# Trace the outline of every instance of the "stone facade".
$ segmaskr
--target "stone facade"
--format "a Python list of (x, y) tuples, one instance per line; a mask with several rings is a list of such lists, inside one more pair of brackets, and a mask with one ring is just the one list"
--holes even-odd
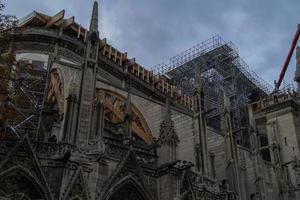
[[(299, 156), (299, 152), (298, 139), (299, 135), (298, 120), (299, 97), (297, 92), (289, 92), (286, 94), (282, 94), (276, 93), (271, 97), (262, 100), (249, 105), (250, 115), (254, 123), (252, 125), (255, 137), (252, 138), (254, 147), (256, 144), (255, 153), (256, 161), (254, 166), (255, 172), (259, 178), (258, 185), (256, 186), (260, 188), (261, 198), (270, 199), (270, 198), (285, 199), (299, 199), (299, 184), (297, 180)], [(258, 147), (254, 140), (261, 140), (261, 138), (267, 138), (267, 143), (262, 143)], [(266, 157), (263, 159), (259, 156)]]
[(37, 133), (19, 129), (10, 131), (11, 136), (0, 141), (0, 199), (43, 199), (52, 200), (56, 199), (114, 200), (123, 199), (150, 200), (209, 199), (213, 200), (292, 199), (299, 199), (300, 170), (299, 133), (299, 93), (269, 97), (249, 105), (250, 149), (236, 145), (230, 110), (230, 103), (225, 91), (221, 132), (207, 125), (203, 91), (200, 78), (196, 80), (193, 97), (181, 96), (175, 86), (161, 78), (154, 75), (121, 52), (106, 43), (105, 39), (100, 39), (98, 27), (98, 3), (94, 2), (89, 31), (75, 22), (74, 18), (64, 19), (60, 12), (52, 17), (40, 13), (34, 12), (20, 24), (21, 32), (14, 35), (12, 42), (13, 50), (17, 57), (17, 62), (30, 64), (35, 67), (34, 62), (39, 61), (46, 67), (38, 69), (47, 73), (42, 107), (39, 111)]

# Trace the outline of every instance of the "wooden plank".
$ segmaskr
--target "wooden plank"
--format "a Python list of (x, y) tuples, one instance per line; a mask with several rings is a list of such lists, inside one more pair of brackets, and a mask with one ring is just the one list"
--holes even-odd
[[(63, 27), (62, 28), (63, 30), (67, 28), (73, 24), (74, 24), (75, 20), (75, 17), (73, 16), (69, 18), (63, 23)], [(81, 27), (82, 26), (79, 26), (78, 31), (78, 35), (79, 35)]]
[(43, 22), (44, 23), (46, 23), (46, 20), (41, 17), (39, 19), (38, 14), (36, 11), (34, 11), (29, 15), (31, 16), (24, 21), (18, 24), (18, 27), (23, 27), (29, 24), (36, 18)]
[(128, 59), (128, 67), (130, 67), (134, 65), (135, 65), (135, 58), (130, 58), (132, 59)]
[(59, 12), (49, 19), (44, 27), (44, 28), (48, 28), (55, 24), (57, 22), (63, 19), (64, 18), (65, 10), (63, 10)]
[(145, 70), (146, 69), (142, 68), (142, 79), (145, 80), (146, 79), (145, 76)]
[(81, 29), (81, 25), (79, 23), (78, 27), (79, 25), (78, 30), (77, 38), (80, 38)]
[(38, 13), (36, 13), (35, 19), (36, 18), (42, 22), (45, 23), (48, 21), (42, 16)]
[(108, 58), (111, 59), (111, 52), (112, 50), (110, 44), (109, 47), (109, 51)]
[(119, 50), (115, 49), (114, 56), (114, 62), (116, 62), (117, 58), (118, 51)]
[(123, 53), (121, 53), (120, 59), (120, 63), (118, 64), (122, 65), (123, 61)]
[(87, 35), (87, 30), (85, 28), (84, 32), (85, 30), (84, 37), (84, 41), (86, 41)]

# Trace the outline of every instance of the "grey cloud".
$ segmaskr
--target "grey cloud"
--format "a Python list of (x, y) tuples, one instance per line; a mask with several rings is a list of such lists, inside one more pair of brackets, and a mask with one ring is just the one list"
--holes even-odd
[[(213, 1), (205, 0), (158, 0), (154, 1), (144, 0), (100, 0), (100, 27), (101, 37), (107, 37), (110, 43), (122, 51), (127, 51), (129, 56), (137, 58), (138, 62), (147, 67), (153, 66), (163, 61), (168, 61), (168, 58), (192, 46), (198, 42), (205, 40), (216, 34), (220, 34), (223, 38), (236, 44), (242, 57), (256, 73), (272, 84), (277, 77), (288, 50), (297, 25), (300, 21), (300, 0), (288, 0), (284, 1), (276, 0), (217, 0)], [(8, 12), (17, 14), (18, 16), (28, 14), (32, 9), (40, 10), (53, 14), (60, 9), (66, 9), (67, 15), (74, 15), (79, 22), (86, 26), (89, 22), (92, 0), (66, 0), (62, 1), (56, 0), (30, 0), (26, 1), (10, 0), (7, 2)], [(292, 80), (295, 68), (294, 56), (287, 74), (287, 79)]]

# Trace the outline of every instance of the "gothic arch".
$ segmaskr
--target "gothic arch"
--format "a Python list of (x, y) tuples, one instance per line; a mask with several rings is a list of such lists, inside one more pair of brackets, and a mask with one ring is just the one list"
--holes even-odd
[[(126, 97), (116, 92), (110, 90), (97, 88), (96, 91), (96, 98), (100, 98), (103, 102), (104, 106), (104, 114), (106, 119), (114, 123), (120, 123), (124, 119), (125, 113), (125, 107)], [(152, 135), (149, 127), (145, 119), (142, 114), (137, 107), (133, 104), (132, 105), (132, 127), (131, 127), (134, 134), (136, 136), (146, 143), (146, 144), (150, 144), (152, 140)]]
[(23, 193), (16, 193), (14, 194), (4, 195), (5, 199), (10, 199), (8, 200), (12, 199), (25, 200), (31, 200), (31, 198), (25, 194)]
[(126, 200), (126, 198), (131, 200), (151, 200), (148, 193), (143, 187), (135, 178), (130, 175), (121, 179), (106, 193), (102, 199), (107, 200), (117, 200), (122, 199)]
[[(27, 135), (25, 135), (7, 154), (0, 164), (0, 183), (2, 183), (5, 177), (13, 176), (14, 174), (18, 173), (18, 175), (24, 177), (27, 182), (28, 179), (28, 184), (33, 186), (39, 190), (45, 197), (44, 199), (53, 199), (52, 194), (36, 156), (33, 151), (33, 147), (32, 147)], [(18, 157), (18, 155), (26, 155), (23, 157)], [(1, 191), (1, 185), (0, 188)]]
[(89, 198), (89, 194), (87, 186), (87, 183), (83, 175), (82, 169), (80, 167), (75, 173), (73, 177), (72, 177), (65, 190), (66, 190), (65, 195), (64, 193), (61, 199), (66, 200), (88, 200)]
[(2, 192), (3, 192), (8, 196), (10, 196), (17, 193), (18, 194), (22, 195), (25, 197), (22, 199), (51, 199), (51, 197), (47, 196), (47, 190), (44, 189), (40, 181), (35, 177), (25, 168), (21, 166), (14, 166), (0, 173), (0, 183)]

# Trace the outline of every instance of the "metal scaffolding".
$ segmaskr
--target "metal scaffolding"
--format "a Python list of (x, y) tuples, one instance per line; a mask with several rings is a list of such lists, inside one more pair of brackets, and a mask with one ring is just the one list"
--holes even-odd
[(47, 78), (47, 70), (45, 67), (46, 62), (26, 59), (28, 60), (18, 60), (14, 65), (10, 66), (1, 66), (4, 67), (9, 68), (10, 73), (8, 73), (6, 77), (1, 77), (3, 81), (8, 81), (9, 87), (11, 94), (7, 99), (5, 106), (9, 107), (10, 111), (14, 113), (14, 118), (4, 121), (4, 128), (5, 132), (1, 131), (6, 137), (21, 137), (26, 134), (31, 138), (36, 138), (42, 106), (43, 100), (45, 93), (45, 86)]
[(249, 102), (249, 96), (254, 93), (260, 97), (269, 95), (273, 88), (265, 81), (258, 77), (256, 73), (250, 70), (248, 66), (243, 59), (239, 57), (238, 51), (232, 42), (225, 42), (218, 34), (209, 39), (200, 43), (170, 59), (168, 64), (163, 63), (154, 67), (152, 70), (155, 75), (166, 75), (171, 78), (177, 87), (182, 90), (182, 93), (191, 96), (193, 95), (193, 91), (195, 75), (195, 69), (199, 68), (198, 72), (201, 73), (201, 77), (204, 89), (206, 106), (208, 119), (207, 122), (209, 126), (221, 132), (221, 114), (223, 110), (223, 92), (225, 87), (231, 101), (233, 127), (237, 135), (237, 141), (245, 146), (248, 146), (248, 129), (248, 116), (247, 105)]

